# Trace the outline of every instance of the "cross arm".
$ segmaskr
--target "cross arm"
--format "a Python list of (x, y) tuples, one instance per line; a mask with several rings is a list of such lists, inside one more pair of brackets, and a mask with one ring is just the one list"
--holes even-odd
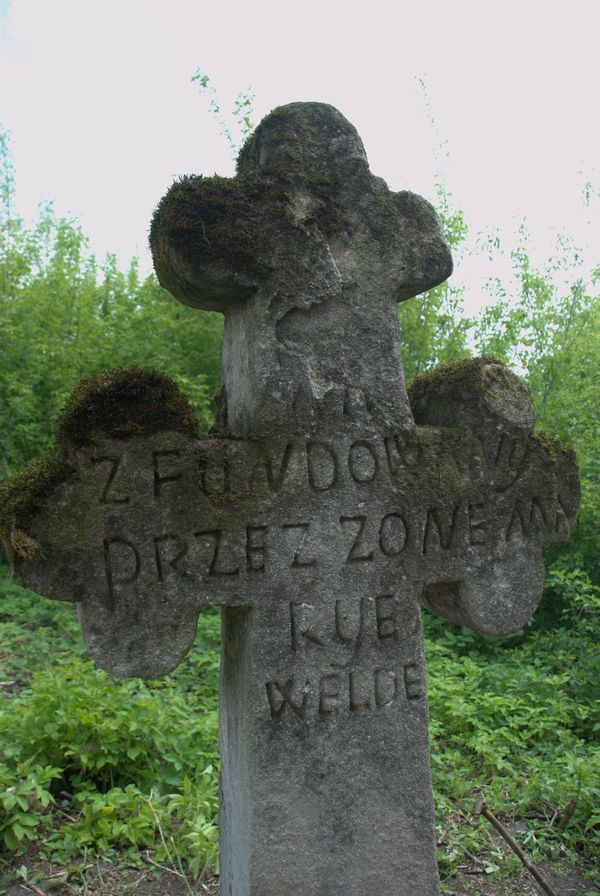
[(391, 195), (399, 220), (397, 225), (399, 234), (398, 245), (398, 258), (402, 260), (404, 274), (410, 270), (410, 277), (400, 277), (397, 288), (396, 301), (402, 301), (433, 288), (449, 278), (453, 270), (453, 263), (450, 251), (445, 241), (439, 219), (432, 205), (420, 196), (409, 191), (402, 191)]
[[(459, 467), (467, 465), (469, 472), (461, 486), (467, 500), (445, 521), (435, 507), (428, 516), (424, 542), (430, 535), (429, 578), (423, 592), (423, 605), (452, 621), (489, 635), (500, 636), (520, 631), (536, 609), (541, 598), (544, 580), (543, 547), (566, 540), (574, 529), (581, 494), (575, 453), (542, 433), (534, 433), (535, 412), (526, 386), (499, 361), (485, 358), (445, 366), (416, 381), (408, 392), (415, 419), (419, 427), (434, 427), (442, 434), (461, 433), (448, 441), (441, 469), (453, 469), (447, 464), (451, 456), (458, 456)], [(440, 476), (439, 489), (451, 488), (452, 473)], [(441, 540), (448, 550), (435, 552)], [(462, 536), (457, 533), (464, 510)]]
[[(262, 214), (269, 190), (268, 185), (253, 178), (235, 178), (188, 176), (175, 182), (156, 208), (150, 228), (150, 243), (156, 274), (162, 286), (181, 302), (199, 308), (224, 312), (250, 297), (269, 272), (264, 245), (264, 224)], [(270, 190), (270, 198), (276, 203), (275, 190)]]
[[(361, 293), (399, 302), (445, 281), (452, 271), (452, 260), (433, 207), (421, 197), (409, 192), (392, 193), (384, 182), (370, 172), (364, 148), (355, 128), (333, 107), (317, 103), (293, 103), (276, 109), (262, 121), (239, 155), (237, 177), (184, 177), (173, 185), (155, 210), (150, 232), (150, 244), (158, 280), (176, 299), (195, 307), (227, 313), (246, 301), (267, 281), (279, 292), (276, 269), (283, 264), (287, 280), (285, 290), (302, 297), (306, 289), (307, 265), (318, 259), (320, 280), (330, 281), (332, 297), (339, 293), (339, 279), (348, 286), (358, 282)], [(291, 270), (297, 265), (297, 284)], [(308, 293), (314, 301), (315, 284)]]
[(2, 540), (17, 575), (35, 592), (55, 599), (76, 601), (83, 635), (92, 656), (101, 667), (121, 676), (157, 677), (174, 669), (192, 645), (199, 611), (203, 604), (247, 602), (243, 574), (232, 575), (222, 531), (244, 512), (208, 498), (203, 482), (204, 458), (212, 450), (211, 439), (200, 439), (193, 412), (173, 382), (155, 371), (137, 368), (107, 372), (80, 383), (57, 420), (57, 437), (61, 451), (59, 458), (31, 464), (2, 485), (0, 492), (0, 523)]

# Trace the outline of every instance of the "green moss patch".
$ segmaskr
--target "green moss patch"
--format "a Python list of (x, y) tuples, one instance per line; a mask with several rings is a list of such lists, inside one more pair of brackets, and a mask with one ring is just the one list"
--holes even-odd
[(552, 461), (558, 461), (561, 457), (570, 459), (577, 465), (577, 458), (574, 449), (543, 431), (537, 431), (533, 437), (540, 447), (548, 453)]
[(150, 368), (131, 367), (109, 370), (82, 380), (73, 392), (56, 420), (56, 435), (60, 446), (66, 454), (91, 443), (98, 432), (109, 437), (121, 438), (136, 435), (145, 435), (163, 431), (180, 431), (197, 437), (199, 433), (197, 421), (190, 406), (174, 382), (166, 376)]
[[(260, 165), (264, 167), (261, 151), (265, 145), (271, 144), (276, 146), (276, 156), (282, 162), (287, 162), (286, 168), (288, 177), (296, 175), (302, 176), (306, 171), (300, 163), (303, 156), (321, 148), (327, 138), (349, 138), (354, 141), (362, 148), (362, 143), (354, 126), (333, 106), (326, 104), (297, 102), (278, 107), (266, 116), (246, 142), (240, 151), (237, 163), (237, 170), (240, 175), (253, 171)], [(331, 164), (335, 167), (335, 159)]]
[(432, 389), (438, 390), (446, 384), (454, 385), (457, 381), (476, 389), (481, 383), (482, 370), (489, 366), (494, 365), (500, 368), (499, 375), (504, 375), (507, 370), (506, 365), (500, 360), (491, 356), (481, 356), (481, 357), (465, 359), (439, 366), (417, 378), (408, 389), (409, 400), (413, 411), (417, 405), (427, 394)]
[(42, 507), (56, 486), (72, 473), (72, 469), (68, 462), (61, 459), (32, 460), (0, 486), (0, 538), (9, 555), (25, 560), (31, 559), (39, 549), (39, 545), (26, 531), (29, 519), (34, 512)]
[(259, 277), (269, 271), (262, 260), (261, 237), (263, 229), (259, 221), (265, 205), (276, 206), (278, 200), (284, 201), (284, 194), (255, 178), (235, 178), (187, 176), (175, 182), (157, 206), (151, 223), (150, 241), (155, 267), (159, 270), (168, 265), (168, 253), (173, 250), (190, 265), (224, 262), (230, 267), (253, 277)]

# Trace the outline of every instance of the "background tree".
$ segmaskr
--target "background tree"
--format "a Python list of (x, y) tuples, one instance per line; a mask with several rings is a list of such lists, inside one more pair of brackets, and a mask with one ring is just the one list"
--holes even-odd
[(4, 434), (0, 473), (3, 478), (28, 459), (52, 450), (51, 421), (80, 377), (113, 367), (136, 365), (158, 367), (175, 379), (190, 400), (203, 426), (211, 425), (211, 398), (219, 386), (222, 323), (218, 315), (199, 312), (176, 303), (160, 286), (153, 275), (141, 280), (135, 259), (126, 271), (119, 270), (115, 257), (110, 255), (99, 265), (76, 221), (57, 218), (50, 203), (42, 207), (37, 221), (31, 226), (13, 212), (14, 178), (7, 138), (2, 133), (0, 143), (3, 164), (0, 182), (2, 233), (0, 237), (0, 425)]

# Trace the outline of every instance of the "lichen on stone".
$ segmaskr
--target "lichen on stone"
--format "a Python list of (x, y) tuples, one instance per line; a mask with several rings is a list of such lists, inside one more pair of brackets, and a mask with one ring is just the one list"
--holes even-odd
[(163, 374), (150, 368), (131, 367), (114, 369), (86, 378), (80, 382), (57, 417), (55, 426), (58, 443), (65, 454), (70, 455), (76, 450), (91, 443), (98, 434), (116, 438), (150, 434), (163, 431), (180, 431), (195, 437), (199, 435), (198, 425), (192, 409), (174, 382)]

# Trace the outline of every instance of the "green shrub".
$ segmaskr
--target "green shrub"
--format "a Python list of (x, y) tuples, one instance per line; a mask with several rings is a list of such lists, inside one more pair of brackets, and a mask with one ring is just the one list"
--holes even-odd
[[(0, 789), (0, 836), (5, 849), (20, 853), (33, 838), (43, 833), (49, 857), (65, 862), (85, 851), (125, 851), (132, 861), (141, 847), (154, 850), (158, 861), (186, 860), (194, 871), (216, 866), (218, 781), (217, 722), (219, 653), (219, 616), (214, 610), (201, 614), (195, 646), (182, 665), (177, 681), (169, 677), (156, 682), (118, 681), (81, 658), (80, 634), (70, 606), (39, 598), (6, 577), (1, 585), (0, 637), (3, 648), (3, 672), (15, 676), (9, 684), (28, 687), (0, 699)], [(64, 823), (65, 811), (74, 821)]]
[[(427, 615), (426, 621), (433, 774), (442, 849), (441, 866), (450, 873), (465, 851), (482, 854), (498, 848), (485, 821), (466, 826), (481, 791), (495, 813), (509, 820), (528, 819), (523, 841), (533, 856), (581, 855), (592, 861), (600, 858), (600, 692), (600, 653), (596, 647), (600, 636), (599, 591), (581, 571), (567, 571), (555, 565), (548, 574), (548, 596), (554, 607), (560, 597), (561, 617), (553, 626), (535, 620), (524, 637), (493, 643)], [(573, 814), (561, 830), (557, 823), (569, 810)]]
[(13, 769), (3, 762), (0, 765), (0, 836), (3, 844), (9, 851), (18, 851), (27, 846), (27, 842), (35, 839), (46, 812), (53, 800), (48, 788), (51, 783), (60, 773), (60, 769), (49, 767), (19, 765)]

